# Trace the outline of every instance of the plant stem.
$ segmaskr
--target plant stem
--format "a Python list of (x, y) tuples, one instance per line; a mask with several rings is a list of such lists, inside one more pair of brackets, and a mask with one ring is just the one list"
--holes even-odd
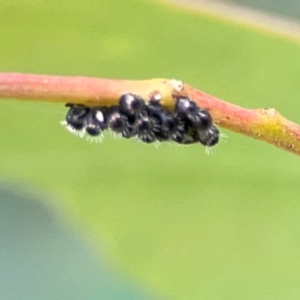
[(246, 109), (215, 98), (179, 81), (164, 79), (138, 80), (122, 80), (86, 77), (74, 77), (5, 73), (0, 73), (0, 98), (6, 99), (33, 100), (52, 102), (71, 103), (82, 104), (90, 106), (95, 106), (116, 105), (120, 96), (125, 93), (133, 93), (142, 97), (147, 100), (152, 93), (160, 93), (162, 96), (162, 105), (170, 110), (174, 105), (176, 96), (187, 96), (193, 100), (201, 107), (208, 110), (211, 114), (215, 123), (230, 130), (267, 142), (292, 153), (300, 155), (300, 126), (284, 118), (274, 109)]
[(258, 109), (247, 109), (218, 99), (212, 96), (195, 89), (191, 86), (185, 85), (186, 94), (193, 99), (200, 106), (208, 110), (213, 117), (215, 122), (219, 124), (220, 126), (239, 133), (267, 142), (292, 153), (300, 155), (300, 126), (297, 124), (285, 118), (273, 108), (267, 109), (262, 108)]
[(40, 101), (83, 104), (92, 106), (101, 105), (110, 105), (115, 102), (122, 94), (131, 92), (144, 96), (151, 93), (156, 88), (164, 91), (165, 87), (156, 79), (152, 80), (138, 81), (120, 80), (99, 78), (83, 77), (52, 76), (46, 75), (41, 75), (6, 73), (0, 73), (0, 98), (10, 98), (22, 100), (36, 100)]

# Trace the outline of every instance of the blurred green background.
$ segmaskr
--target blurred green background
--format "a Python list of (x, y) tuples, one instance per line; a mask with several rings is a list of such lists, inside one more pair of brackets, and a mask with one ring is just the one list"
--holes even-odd
[[(206, 155), (203, 147), (199, 145), (185, 147), (164, 145), (158, 148), (107, 136), (101, 145), (88, 143), (67, 133), (59, 124), (67, 111), (62, 105), (1, 100), (0, 125), (0, 199), (3, 203), (1, 211), (8, 222), (2, 222), (0, 234), (0, 281), (7, 289), (0, 289), (2, 299), (41, 299), (33, 290), (21, 298), (17, 296), (23, 293), (17, 274), (21, 273), (34, 281), (26, 289), (33, 289), (38, 276), (32, 276), (50, 256), (55, 259), (54, 245), (63, 251), (56, 269), (45, 273), (49, 289), (55, 289), (58, 274), (68, 277), (81, 272), (82, 267), (76, 264), (77, 247), (87, 247), (79, 256), (88, 256), (86, 264), (94, 269), (85, 268), (84, 276), (77, 276), (72, 285), (67, 281), (60, 284), (61, 297), (49, 295), (49, 299), (71, 299), (68, 289), (73, 289), (73, 285), (82, 290), (79, 299), (222, 299), (300, 299), (300, 209), (299, 158), (269, 145), (223, 130), (228, 137), (223, 139), (212, 155)], [(284, 115), (299, 123), (300, 97), (299, 81), (300, 75), (300, 43), (213, 18), (203, 14), (153, 2), (133, 0), (72, 0), (1, 0), (0, 11), (0, 71), (136, 79), (161, 77), (181, 79), (208, 93), (236, 104), (248, 107), (275, 107)], [(18, 249), (17, 255), (23, 257), (24, 247), (17, 243), (27, 225), (34, 231), (36, 225), (19, 224), (20, 231), (9, 231), (12, 218), (16, 224), (25, 209), (10, 209), (28, 202), (56, 214), (54, 235), (46, 231), (43, 237), (51, 247), (40, 250), (43, 255), (24, 271), (24, 265), (3, 254)], [(99, 289), (89, 293), (100, 282), (92, 280), (97, 277), (104, 286), (113, 286), (110, 290), (125, 289), (125, 293), (115, 294)], [(67, 253), (74, 255), (69, 264), (74, 264), (74, 269), (62, 270)], [(34, 239), (28, 229), (26, 234), (32, 241), (32, 245), (44, 245), (39, 236)], [(60, 230), (68, 230), (67, 242), (62, 243)], [(102, 272), (112, 277), (111, 282), (101, 281)], [(40, 214), (40, 210), (31, 208), (32, 219)], [(6, 276), (11, 268), (15, 268), (12, 276)], [(38, 246), (33, 249), (40, 254)]]
[(247, 7), (258, 9), (266, 11), (270, 13), (288, 17), (290, 18), (299, 19), (300, 17), (300, 1), (298, 0), (219, 0), (219, 2), (224, 2), (230, 4), (241, 4), (246, 6)]

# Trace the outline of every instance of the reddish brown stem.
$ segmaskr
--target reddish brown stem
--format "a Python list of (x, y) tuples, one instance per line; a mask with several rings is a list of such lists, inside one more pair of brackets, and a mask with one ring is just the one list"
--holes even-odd
[(215, 123), (230, 130), (265, 141), (285, 150), (300, 155), (300, 126), (284, 118), (274, 109), (246, 109), (215, 98), (179, 81), (164, 79), (156, 79), (139, 81), (81, 77), (73, 77), (4, 73), (0, 73), (0, 98), (10, 98), (22, 100), (34, 100), (54, 102), (83, 104), (91, 106), (112, 105), (117, 104), (119, 98), (122, 94), (131, 92), (139, 95), (147, 100), (151, 94), (158, 93), (162, 95), (162, 105), (170, 110), (174, 105), (174, 99), (179, 95), (187, 96), (194, 100), (198, 105), (210, 111)]
[(202, 107), (210, 111), (216, 123), (223, 127), (236, 132), (267, 142), (285, 150), (300, 155), (300, 126), (297, 124), (283, 117), (274, 108), (266, 109), (248, 109), (228, 103), (206, 94), (191, 87), (186, 84), (185, 89), (186, 94), (197, 102)]
[(121, 94), (132, 92), (146, 96), (152, 92), (153, 88), (157, 85), (157, 89), (164, 89), (163, 85), (159, 84), (159, 80), (132, 81), (126, 80), (120, 80), (99, 78), (83, 77), (51, 76), (45, 75), (18, 74), (9, 73), (0, 73), (0, 98), (12, 98), (17, 99), (45, 101), (49, 102), (76, 103), (80, 103), (88, 105), (108, 105), (115, 101)]

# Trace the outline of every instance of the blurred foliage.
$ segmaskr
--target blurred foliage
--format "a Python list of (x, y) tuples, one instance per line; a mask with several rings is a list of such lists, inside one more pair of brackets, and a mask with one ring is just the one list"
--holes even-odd
[(282, 15), (286, 17), (298, 19), (300, 18), (300, 1), (298, 0), (262, 0), (264, 1), (258, 0), (220, 0), (229, 4), (231, 4), (235, 3), (245, 5), (253, 8), (258, 9), (277, 14), (278, 15)]
[(100, 252), (93, 251), (89, 243), (82, 243), (82, 236), (75, 234), (60, 224), (60, 220), (42, 203), (31, 193), (24, 188), (17, 187), (20, 191), (16, 191), (16, 185), (5, 182), (0, 182), (0, 274), (0, 298), (8, 300), (18, 299), (27, 300), (34, 300), (41, 299), (45, 300), (62, 299), (83, 300), (81, 299), (94, 300), (104, 299), (109, 300), (138, 300), (155, 299), (150, 292), (146, 293), (125, 280), (120, 276), (114, 276), (107, 266), (104, 260), (99, 257)]
[[(0, 177), (23, 181), (34, 189), (42, 189), (52, 196), (53, 204), (65, 219), (73, 220), (74, 228), (84, 228), (97, 245), (105, 246), (108, 261), (138, 283), (170, 299), (300, 299), (300, 260), (300, 245), (299, 158), (263, 143), (223, 130), (228, 136), (215, 150), (213, 155), (206, 155), (203, 147), (199, 145), (184, 147), (173, 145), (151, 146), (107, 136), (101, 145), (90, 144), (71, 135), (59, 127), (59, 121), (63, 119), (66, 109), (62, 106), (52, 104), (7, 102), (1, 101), (0, 124)], [(299, 44), (196, 13), (158, 4), (135, 0), (92, 0), (86, 1), (70, 0), (1, 0), (0, 14), (1, 24), (0, 70), (5, 71), (136, 79), (161, 77), (181, 79), (204, 91), (242, 106), (253, 107), (275, 107), (286, 116), (300, 123), (299, 80), (300, 75)]]

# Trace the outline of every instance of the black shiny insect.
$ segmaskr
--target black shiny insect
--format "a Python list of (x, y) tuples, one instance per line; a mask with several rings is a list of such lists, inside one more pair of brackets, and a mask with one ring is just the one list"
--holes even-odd
[(127, 116), (131, 116), (140, 114), (145, 108), (145, 104), (144, 100), (140, 97), (134, 94), (130, 93), (122, 95), (119, 101), (119, 109), (121, 113)]
[(153, 121), (155, 125), (153, 129), (155, 135), (158, 141), (165, 141), (170, 139), (172, 135), (172, 134), (176, 129), (176, 121), (172, 113), (169, 112), (163, 109), (160, 105), (156, 104), (149, 104), (146, 108), (148, 115)]
[(137, 121), (138, 116), (128, 116), (127, 119), (127, 127), (122, 133), (122, 137), (126, 138), (127, 139), (131, 138), (137, 135), (137, 125), (136, 127)]
[(107, 124), (110, 129), (114, 132), (120, 134), (121, 134), (126, 131), (129, 125), (128, 124), (127, 118), (123, 115), (121, 114), (118, 106), (114, 106), (110, 108), (109, 108), (106, 113), (107, 119)]
[(114, 133), (123, 135), (121, 136), (128, 139), (129, 139), (137, 134), (137, 130), (136, 126), (137, 120), (137, 116), (127, 116), (121, 113), (118, 106), (110, 107), (107, 111), (107, 120), (108, 128), (110, 128)]
[(198, 139), (201, 144), (205, 146), (211, 147), (216, 145), (219, 142), (220, 134), (219, 130), (213, 125), (207, 130), (205, 131), (198, 131)]
[(186, 97), (177, 97), (173, 113), (162, 107), (160, 103), (161, 97), (149, 97), (147, 105), (142, 98), (134, 94), (130, 93), (121, 96), (118, 105), (110, 107), (87, 107), (83, 105), (67, 104), (69, 108), (64, 124), (68, 130), (82, 137), (85, 133), (92, 137), (100, 136), (107, 128), (127, 139), (135, 136), (145, 143), (152, 143), (156, 141), (173, 141), (180, 144), (189, 144), (200, 143), (207, 147), (211, 147), (215, 145), (219, 142), (220, 134), (218, 129), (214, 125), (210, 113), (206, 110), (197, 106), (195, 102)]
[(66, 123), (73, 129), (79, 131), (83, 130), (85, 128), (88, 114), (90, 113), (90, 109), (91, 108), (80, 105), (68, 104), (65, 105), (68, 107), (70, 107), (68, 112), (66, 116)]
[(155, 134), (154, 130), (156, 126), (156, 124), (155, 119), (148, 115), (146, 111), (138, 115), (136, 122), (136, 130), (138, 138), (145, 143), (152, 143), (157, 140)]
[(188, 119), (192, 118), (193, 115), (197, 113), (198, 109), (198, 108), (195, 102), (186, 97), (178, 97), (177, 100), (174, 111), (176, 118), (183, 119)]
[(107, 130), (107, 123), (104, 109), (99, 107), (94, 107), (96, 108), (92, 108), (86, 117), (86, 124), (85, 131), (91, 136), (99, 136), (106, 128)]
[(190, 119), (193, 127), (198, 130), (208, 130), (212, 125), (212, 119), (208, 111), (204, 110), (205, 109), (198, 108), (198, 110), (194, 115), (190, 116)]
[(186, 123), (191, 127), (197, 130), (205, 130), (209, 129), (212, 124), (212, 119), (208, 111), (198, 107), (195, 102), (190, 100), (189, 98), (183, 97), (182, 98), (178, 98), (176, 104), (174, 113), (177, 119), (181, 120), (185, 123)]

